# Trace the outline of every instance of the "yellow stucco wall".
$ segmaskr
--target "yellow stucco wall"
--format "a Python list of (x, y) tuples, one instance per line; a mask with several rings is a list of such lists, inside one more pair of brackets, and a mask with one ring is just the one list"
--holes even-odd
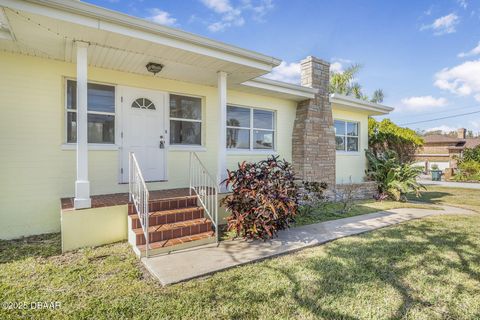
[(90, 209), (62, 211), (61, 218), (62, 252), (74, 250), (83, 247), (96, 246), (121, 241), (127, 239), (127, 205), (106, 207)]
[(353, 111), (342, 108), (342, 106), (336, 104), (332, 104), (333, 110), (333, 118), (336, 120), (341, 120), (356, 121), (360, 123), (359, 130), (359, 152), (352, 153), (348, 152), (336, 152), (336, 183), (349, 183), (351, 177), (352, 182), (357, 183), (364, 181), (365, 171), (367, 163), (365, 151), (368, 147), (368, 116), (367, 112)]
[[(75, 77), (75, 65), (58, 61), (4, 53), (0, 54), (0, 176), (0, 239), (14, 238), (19, 236), (60, 231), (60, 213), (59, 198), (74, 196), (75, 166), (75, 150), (61, 150), (65, 140), (64, 77)], [(216, 174), (216, 167), (218, 140), (217, 89), (212, 87), (103, 69), (89, 68), (89, 80), (176, 93), (196, 95), (204, 97), (204, 120), (202, 130), (205, 130), (204, 142), (205, 152), (198, 152), (199, 156), (212, 174)], [(291, 136), (295, 117), (296, 103), (292, 101), (257, 95), (228, 91), (228, 102), (233, 104), (272, 109), (276, 111), (277, 123), (276, 142), (278, 155), (291, 161)], [(127, 192), (128, 185), (118, 184), (119, 159), (118, 151), (93, 151), (89, 151), (89, 174), (92, 194)], [(154, 183), (149, 184), (151, 189), (161, 189), (186, 186), (188, 182), (188, 151), (168, 151), (168, 182)], [(266, 154), (245, 154), (227, 155), (228, 166), (233, 167), (239, 162), (245, 160), (259, 160), (265, 158)]]

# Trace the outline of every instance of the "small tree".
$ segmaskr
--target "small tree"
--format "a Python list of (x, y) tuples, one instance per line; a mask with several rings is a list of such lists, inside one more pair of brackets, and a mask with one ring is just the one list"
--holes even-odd
[(330, 77), (330, 93), (338, 93), (344, 95), (353, 96), (358, 99), (369, 100), (374, 103), (379, 103), (383, 102), (384, 97), (384, 93), (382, 89), (377, 89), (374, 93), (371, 99), (362, 91), (362, 87), (359, 83), (355, 81), (356, 76), (360, 70), (361, 70), (362, 66), (358, 64), (353, 64), (348, 67), (342, 72), (331, 72)]
[(422, 146), (424, 142), (422, 138), (413, 130), (406, 128), (399, 127), (389, 119), (385, 119), (379, 122), (372, 118), (370, 118), (368, 131), (369, 139), (369, 148), (377, 157), (388, 150), (392, 150), (396, 152), (398, 159), (401, 163), (412, 162), (416, 149)]
[(292, 165), (284, 160), (278, 160), (278, 157), (272, 157), (256, 163), (244, 162), (238, 165), (238, 169), (234, 171), (228, 171), (228, 178), (224, 181), (227, 187), (232, 186), (232, 193), (224, 198), (221, 202), (230, 214), (228, 218), (228, 231), (235, 230), (237, 235), (249, 239), (268, 239), (276, 236), (278, 230), (286, 229), (294, 220), (298, 207), (298, 190)]
[(302, 186), (300, 190), (299, 201), (301, 212), (303, 214), (308, 215), (317, 210), (322, 210), (328, 199), (325, 193), (328, 187), (327, 182), (307, 181), (302, 181)]
[(352, 210), (357, 192), (357, 187), (352, 181), (351, 176), (349, 179), (349, 183), (343, 184), (340, 189), (336, 188), (333, 191), (335, 195), (335, 201), (339, 203), (340, 207), (338, 211), (341, 215), (349, 212)]

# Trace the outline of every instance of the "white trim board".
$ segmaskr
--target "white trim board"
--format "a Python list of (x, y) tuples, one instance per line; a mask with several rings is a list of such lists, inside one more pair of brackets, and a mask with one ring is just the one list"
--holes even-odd
[(380, 115), (387, 114), (393, 111), (395, 108), (387, 106), (380, 104), (374, 103), (367, 101), (348, 96), (343, 95), (336, 93), (330, 95), (330, 102), (335, 103), (341, 106), (344, 106), (348, 108), (353, 108), (359, 110), (369, 111), (369, 115)]
[(319, 90), (311, 88), (293, 84), (282, 82), (260, 77), (244, 82), (241, 85), (248, 87), (250, 87), (283, 94), (290, 96), (296, 100), (301, 100), (312, 99), (315, 97), (315, 93)]

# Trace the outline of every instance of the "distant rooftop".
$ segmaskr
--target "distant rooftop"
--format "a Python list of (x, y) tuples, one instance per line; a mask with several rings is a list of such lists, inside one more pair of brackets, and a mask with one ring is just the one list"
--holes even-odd
[(461, 138), (443, 135), (428, 135), (424, 137), (425, 144), (443, 144), (448, 145), (454, 147), (459, 147), (464, 148), (462, 147), (472, 148), (477, 146), (480, 145), (480, 137), (474, 138), (467, 138), (463, 139)]

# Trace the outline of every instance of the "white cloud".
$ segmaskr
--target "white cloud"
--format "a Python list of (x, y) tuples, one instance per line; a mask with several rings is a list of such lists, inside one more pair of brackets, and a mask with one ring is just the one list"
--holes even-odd
[(436, 98), (430, 95), (427, 96), (416, 96), (405, 98), (401, 100), (402, 103), (407, 109), (412, 110), (423, 110), (432, 108), (441, 107), (447, 105), (448, 101), (444, 97)]
[(434, 127), (425, 129), (425, 131), (429, 132), (430, 131), (442, 131), (444, 133), (448, 133), (454, 131), (458, 130), (457, 129), (456, 127), (452, 127), (447, 125), (442, 125), (440, 126)]
[(353, 61), (352, 60), (341, 58), (335, 57), (331, 59), (330, 71), (333, 72), (341, 73), (344, 72), (345, 68), (345, 65), (349, 65), (353, 64)]
[[(278, 67), (274, 68), (272, 72), (264, 77), (280, 81), (297, 84), (300, 84), (301, 72), (301, 64), (296, 62), (289, 63), (284, 61), (283, 60)], [(333, 58), (330, 67), (330, 71), (335, 72), (340, 72), (340, 73), (344, 71), (344, 64), (348, 63), (350, 64), (353, 62), (350, 60), (338, 58)]]
[(332, 62), (330, 66), (330, 70), (331, 72), (342, 73), (344, 71), (343, 64), (341, 62), (337, 61), (336, 62)]
[(432, 12), (433, 7), (431, 5), (428, 10), (424, 11), (424, 15), (429, 16), (433, 13)]
[(466, 9), (468, 6), (468, 1), (466, 0), (457, 0), (457, 3), (464, 9)]
[(253, 13), (253, 19), (263, 22), (264, 21), (263, 19), (266, 14), (274, 8), (273, 0), (261, 0), (255, 3), (250, 0), (242, 0), (245, 9), (250, 9)]
[(220, 20), (209, 24), (208, 29), (213, 32), (216, 32), (224, 30), (229, 27), (236, 26), (241, 26), (245, 24), (244, 13), (248, 11), (251, 13), (253, 19), (259, 21), (263, 21), (263, 17), (274, 7), (272, 0), (242, 0), (239, 5), (235, 6), (228, 0), (201, 0), (202, 3), (209, 9), (220, 16)]
[(461, 64), (451, 68), (445, 68), (435, 74), (435, 79), (434, 85), (441, 89), (446, 90), (461, 96), (467, 96), (473, 94), (475, 99), (480, 102), (480, 60), (476, 60), (472, 61), (467, 61)]
[(278, 67), (274, 68), (272, 72), (264, 77), (274, 80), (297, 84), (300, 84), (300, 77), (301, 67), (300, 63), (294, 63), (296, 62), (288, 63), (283, 60)]
[(202, 3), (208, 8), (213, 10), (218, 13), (225, 13), (230, 11), (233, 9), (229, 1), (230, 0), (202, 0)]
[(145, 18), (159, 24), (164, 25), (171, 26), (175, 24), (177, 20), (170, 15), (171, 14), (167, 12), (157, 8), (150, 9), (152, 16)]
[(456, 32), (456, 26), (459, 22), (459, 18), (455, 13), (451, 13), (447, 15), (439, 18), (435, 20), (432, 24), (428, 25), (421, 26), (421, 30), (431, 29), (434, 30), (434, 35), (439, 35), (448, 34)]
[(480, 54), (480, 41), (477, 46), (469, 51), (467, 52), (463, 52), (458, 54), (458, 57), (462, 58), (467, 57), (478, 55)]

